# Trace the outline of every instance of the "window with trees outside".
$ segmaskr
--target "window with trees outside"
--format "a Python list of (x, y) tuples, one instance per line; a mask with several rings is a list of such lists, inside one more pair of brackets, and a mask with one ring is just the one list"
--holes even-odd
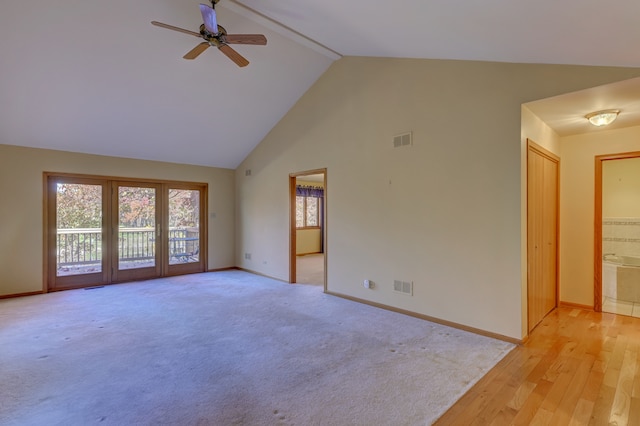
[(45, 173), (47, 184), (47, 193), (45, 198), (47, 238), (46, 242), (47, 286), (49, 290), (85, 287), (119, 282), (204, 271), (206, 267), (205, 255), (207, 184), (78, 175)]
[(305, 228), (319, 228), (319, 200), (317, 197), (305, 196), (296, 196), (296, 228), (300, 229)]

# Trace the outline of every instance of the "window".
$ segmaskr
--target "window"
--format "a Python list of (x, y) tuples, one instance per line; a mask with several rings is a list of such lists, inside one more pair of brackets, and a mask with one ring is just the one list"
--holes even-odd
[(306, 196), (296, 196), (296, 228), (300, 229), (303, 228), (314, 228), (319, 227), (318, 211), (319, 201), (318, 197)]

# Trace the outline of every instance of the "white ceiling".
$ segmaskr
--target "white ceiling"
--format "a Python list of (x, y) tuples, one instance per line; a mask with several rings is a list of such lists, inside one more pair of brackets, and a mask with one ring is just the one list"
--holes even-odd
[[(632, 79), (571, 93), (527, 103), (526, 107), (554, 130), (561, 136), (565, 136), (640, 125), (640, 78)], [(615, 122), (605, 127), (595, 127), (586, 120), (585, 116), (589, 113), (609, 109), (617, 109), (621, 112)]]
[[(229, 168), (235, 168), (339, 55), (454, 59), (640, 67), (640, 24), (640, 1), (622, 0), (605, 3), (593, 0), (539, 0), (535, 2), (488, 0), (481, 2), (442, 0), (401, 0), (393, 2), (372, 0), (221, 0), (216, 7), (219, 22), (230, 33), (263, 33), (268, 39), (267, 46), (233, 46), (252, 63), (241, 69), (212, 48), (192, 62), (181, 57), (200, 41), (195, 37), (152, 26), (152, 19), (197, 32), (201, 19), (197, 0), (112, 0), (108, 2), (61, 0), (54, 2), (13, 1), (4, 3), (0, 15), (0, 98), (3, 110), (0, 116), (0, 143)], [(562, 135), (583, 131), (576, 119), (595, 109), (618, 108), (623, 110), (616, 125), (637, 125), (640, 79), (529, 104), (528, 107)]]

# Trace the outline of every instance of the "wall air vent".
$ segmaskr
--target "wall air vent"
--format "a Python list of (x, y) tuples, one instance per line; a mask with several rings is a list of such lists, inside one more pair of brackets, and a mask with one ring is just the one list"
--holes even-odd
[(394, 292), (403, 293), (403, 294), (412, 295), (413, 291), (413, 282), (404, 281), (398, 280), (394, 280)]
[(397, 148), (406, 146), (410, 146), (413, 144), (412, 139), (412, 132), (407, 132), (409, 133), (406, 133), (394, 136), (393, 140), (393, 144), (394, 148)]

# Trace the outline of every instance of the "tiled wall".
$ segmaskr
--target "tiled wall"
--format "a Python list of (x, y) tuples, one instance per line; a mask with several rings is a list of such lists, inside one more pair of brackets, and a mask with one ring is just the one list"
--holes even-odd
[(603, 254), (612, 253), (617, 255), (640, 256), (640, 218), (603, 218), (602, 227), (602, 234)]

